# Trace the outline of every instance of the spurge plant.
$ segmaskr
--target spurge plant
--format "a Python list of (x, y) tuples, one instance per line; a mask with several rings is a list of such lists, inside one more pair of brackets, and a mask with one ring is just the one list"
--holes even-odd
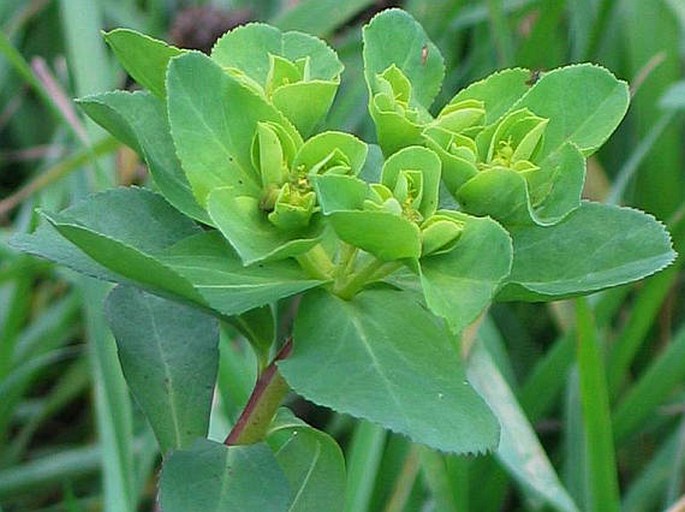
[[(444, 75), (443, 59), (420, 25), (402, 10), (386, 10), (363, 28), (364, 71), (378, 146), (341, 131), (319, 131), (336, 94), (343, 68), (335, 52), (316, 37), (259, 24), (244, 25), (222, 36), (209, 56), (173, 47), (130, 30), (115, 30), (104, 36), (123, 66), (146, 91), (116, 91), (79, 99), (83, 111), (146, 160), (155, 186), (120, 188), (99, 193), (59, 213), (41, 211), (44, 222), (33, 234), (15, 237), (13, 245), (91, 276), (117, 283), (105, 307), (128, 384), (156, 434), (164, 458), (160, 494), (164, 512), (219, 510), (341, 510), (346, 475), (341, 451), (334, 439), (299, 420), (281, 404), (290, 390), (315, 403), (380, 425), (442, 452), (480, 453), (497, 448), (502, 424), (466, 377), (474, 330), (489, 305), (499, 300), (548, 301), (588, 294), (649, 276), (674, 260), (669, 238), (659, 222), (636, 210), (581, 201), (587, 158), (605, 142), (627, 112), (628, 86), (597, 65), (577, 64), (545, 72), (534, 83), (527, 69), (505, 69), (458, 92), (442, 109), (433, 105)], [(220, 324), (248, 340), (256, 356), (258, 377), (253, 393), (223, 444), (206, 439), (219, 359)]]

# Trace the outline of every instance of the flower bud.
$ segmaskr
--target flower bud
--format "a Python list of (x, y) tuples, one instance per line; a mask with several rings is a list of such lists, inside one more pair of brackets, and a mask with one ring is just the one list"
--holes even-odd
[(393, 192), (395, 198), (402, 204), (405, 209), (419, 210), (423, 195), (423, 172), (416, 170), (401, 170), (398, 174), (396, 183)]
[(272, 212), (268, 214), (269, 221), (278, 228), (285, 231), (294, 231), (302, 229), (308, 225), (314, 210), (316, 202), (315, 194), (312, 190), (304, 192), (287, 183), (280, 190)]

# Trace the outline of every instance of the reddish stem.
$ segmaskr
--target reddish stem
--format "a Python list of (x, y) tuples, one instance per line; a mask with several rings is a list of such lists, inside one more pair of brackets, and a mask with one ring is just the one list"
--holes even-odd
[(270, 364), (266, 368), (258, 379), (251, 395), (238, 420), (224, 442), (225, 445), (252, 444), (263, 440), (273, 417), (289, 389), (288, 385), (278, 371), (277, 362), (287, 358), (292, 350), (292, 341), (290, 337)]

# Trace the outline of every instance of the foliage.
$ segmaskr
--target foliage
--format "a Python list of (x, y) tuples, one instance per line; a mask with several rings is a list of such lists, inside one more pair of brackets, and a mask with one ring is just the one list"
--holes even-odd
[[(636, 349), (618, 347), (616, 359), (600, 350), (598, 331), (608, 321), (581, 299), (577, 310), (579, 376), (576, 385), (582, 418), (566, 432), (597, 448), (577, 461), (600, 486), (584, 491), (554, 469), (533, 429), (529, 403), (544, 385), (518, 389), (508, 355), (489, 333), (491, 306), (496, 315), (510, 301), (545, 302), (581, 296), (634, 282), (668, 267), (676, 255), (663, 225), (639, 210), (581, 200), (589, 159), (607, 140), (627, 113), (629, 87), (598, 64), (575, 64), (537, 73), (521, 67), (505, 69), (454, 92), (453, 56), (431, 40), (421, 25), (405, 11), (389, 8), (363, 26), (361, 60), (376, 146), (334, 125), (341, 118), (333, 97), (350, 98), (343, 72), (351, 51), (336, 52), (320, 38), (259, 23), (244, 25), (221, 36), (209, 56), (176, 47), (126, 28), (109, 31), (104, 37), (127, 72), (146, 90), (90, 94), (78, 100), (81, 109), (146, 163), (154, 182), (148, 187), (114, 187), (89, 196), (58, 212), (55, 203), (43, 202), (36, 231), (15, 234), (11, 248), (46, 258), (83, 274), (119, 284), (108, 296), (106, 314), (126, 382), (155, 434), (163, 459), (159, 499), (165, 511), (226, 509), (333, 510), (383, 499), (346, 480), (340, 435), (329, 435), (280, 408), (289, 389), (314, 403), (374, 423), (410, 439), (393, 436), (385, 456), (405, 463), (388, 503), (413, 511), (411, 487), (421, 466), (426, 490), (442, 506), (458, 510), (460, 473), (498, 478), (489, 458), (471, 461), (462, 454), (493, 452), (529, 501), (565, 510), (619, 506), (610, 413)], [(565, 371), (574, 355), (561, 340), (530, 378), (547, 379), (550, 397), (564, 382), (551, 377), (552, 360)], [(136, 477), (127, 468), (126, 430), (115, 424), (112, 449), (122, 457), (112, 466), (133, 498)], [(218, 442), (211, 401), (217, 379), (228, 422), (224, 446)], [(256, 359), (234, 359), (224, 340), (229, 331), (248, 341)], [(621, 436), (637, 428), (620, 401), (614, 420)], [(112, 346), (103, 337), (96, 363), (114, 371)], [(471, 508), (496, 509), (497, 491), (487, 497), (476, 494)], [(346, 451), (350, 482), (360, 464), (360, 452)], [(680, 370), (675, 365), (658, 385), (674, 389)], [(257, 383), (248, 399), (254, 367)], [(117, 376), (108, 373), (109, 394)]]

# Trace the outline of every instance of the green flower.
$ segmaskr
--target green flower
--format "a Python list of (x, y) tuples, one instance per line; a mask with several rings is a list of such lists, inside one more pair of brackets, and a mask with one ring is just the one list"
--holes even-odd
[(422, 251), (421, 223), (433, 215), (437, 206), (440, 177), (440, 159), (430, 150), (416, 145), (399, 151), (386, 160), (382, 169), (380, 183), (369, 184), (355, 177), (331, 175), (317, 177), (314, 181), (317, 194), (322, 210), (340, 239), (353, 246), (363, 249), (383, 261), (406, 259), (419, 259)]
[(421, 143), (421, 133), (425, 125), (432, 119), (429, 113), (422, 107), (412, 101), (412, 85), (401, 70), (393, 64), (380, 74), (376, 75), (375, 86), (371, 94), (369, 106), (370, 113), (375, 123), (379, 143), (386, 157), (405, 147)]
[[(484, 162), (478, 164), (480, 169), (499, 168), (507, 168), (523, 173), (528, 173), (540, 169), (533, 161), (542, 144), (545, 130), (548, 124), (549, 120), (535, 115), (527, 109), (521, 109), (513, 112), (504, 117), (496, 126), (490, 140)], [(490, 136), (487, 131), (480, 136), (485, 141)]]

